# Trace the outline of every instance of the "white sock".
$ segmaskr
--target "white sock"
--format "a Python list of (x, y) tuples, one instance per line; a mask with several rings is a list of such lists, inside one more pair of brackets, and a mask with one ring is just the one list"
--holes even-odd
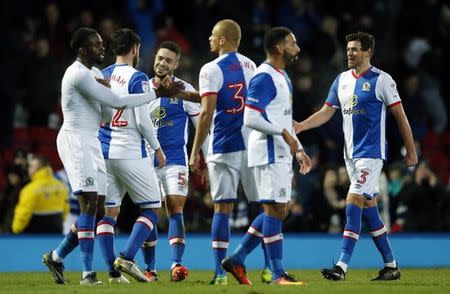
[(385, 267), (396, 268), (397, 266), (395, 259), (394, 261), (390, 263), (385, 263), (385, 265), (384, 263)]
[(347, 271), (348, 265), (342, 262), (338, 262), (336, 265), (340, 267), (341, 267), (345, 274)]
[(94, 271), (83, 271), (82, 275), (83, 279), (87, 277), (86, 276), (92, 273)]
[(59, 262), (63, 262), (63, 258), (62, 258), (57, 254), (55, 250), (53, 250), (51, 256), (54, 261)]

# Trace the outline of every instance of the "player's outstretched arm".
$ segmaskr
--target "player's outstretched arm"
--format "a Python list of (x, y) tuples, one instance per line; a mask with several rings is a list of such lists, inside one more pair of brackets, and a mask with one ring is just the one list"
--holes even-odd
[(201, 103), (202, 99), (198, 91), (192, 91), (182, 90), (177, 94), (173, 96), (183, 100), (192, 102)]
[(217, 94), (210, 94), (202, 98), (202, 107), (199, 116), (196, 131), (189, 162), (190, 167), (193, 172), (198, 172), (198, 164), (200, 156), (199, 152), (210, 130), (211, 125), (213, 117), (217, 102)]
[(111, 107), (116, 108), (121, 108), (138, 106), (147, 103), (152, 100), (156, 99), (155, 91), (151, 91), (146, 93), (140, 94), (136, 94), (120, 97), (113, 93), (110, 89), (98, 82), (89, 74), (86, 74), (81, 77), (76, 86), (80, 92), (94, 99), (101, 104)]
[(398, 127), (404, 143), (406, 148), (406, 155), (404, 161), (407, 166), (414, 166), (418, 164), (418, 159), (414, 143), (413, 138), (412, 132), (407, 118), (403, 108), (402, 104), (398, 104), (390, 109), (397, 122)]
[(334, 114), (336, 110), (336, 109), (332, 107), (325, 104), (320, 110), (313, 114), (305, 120), (299, 123), (293, 125), (295, 133), (297, 134), (303, 131), (318, 127), (329, 121)]

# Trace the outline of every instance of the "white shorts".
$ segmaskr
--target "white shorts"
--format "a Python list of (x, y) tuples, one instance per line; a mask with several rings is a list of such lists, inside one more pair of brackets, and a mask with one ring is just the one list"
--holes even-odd
[(257, 186), (259, 198), (259, 203), (288, 203), (291, 199), (292, 177), (293, 177), (292, 164), (288, 163), (275, 163), (252, 167), (252, 170)]
[(237, 192), (239, 180), (241, 180), (248, 201), (257, 201), (258, 199), (256, 184), (252, 175), (251, 170), (248, 166), (247, 159), (246, 150), (235, 152), (222, 154), (220, 160), (214, 161), (208, 161), (207, 165), (209, 174), (211, 194), (214, 202), (233, 202), (237, 200)]
[(165, 166), (161, 168), (155, 168), (156, 174), (158, 178), (159, 182), (159, 186), (161, 193), (162, 197), (169, 195), (187, 196), (188, 192), (188, 188), (189, 172), (187, 166), (177, 165), (171, 165), (169, 166)]
[(127, 191), (133, 202), (143, 208), (154, 208), (161, 207), (161, 199), (156, 174), (149, 158), (141, 158), (139, 159), (106, 159), (106, 166), (108, 175), (107, 180), (107, 192), (105, 204), (105, 207), (116, 207), (120, 206), (123, 198)]
[(371, 199), (379, 194), (379, 178), (383, 165), (383, 159), (361, 158), (358, 159), (346, 159), (345, 161), (347, 170), (350, 180), (350, 187), (348, 193), (351, 193), (364, 196), (368, 199)]
[(57, 138), (57, 147), (59, 156), (67, 173), (72, 190), (74, 195), (84, 192), (97, 192), (98, 195), (106, 195), (106, 173), (105, 162), (101, 150), (100, 142), (97, 137), (83, 134), (79, 134), (63, 131), (59, 131)]

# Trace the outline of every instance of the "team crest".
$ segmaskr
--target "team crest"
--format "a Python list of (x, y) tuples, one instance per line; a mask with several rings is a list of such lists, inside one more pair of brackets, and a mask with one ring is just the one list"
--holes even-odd
[(365, 82), (362, 87), (362, 91), (370, 91), (371, 87), (371, 84), (369, 82)]
[(178, 104), (178, 98), (169, 98), (169, 103), (172, 104)]
[(87, 186), (93, 186), (94, 184), (94, 179), (92, 177), (88, 177), (88, 179), (87, 177), (85, 181), (86, 185)]
[(142, 89), (144, 93), (147, 92), (151, 91), (150, 90), (150, 86), (149, 81), (141, 81)]
[(285, 188), (281, 188), (279, 193), (280, 197), (284, 198), (285, 196), (286, 198), (286, 189)]

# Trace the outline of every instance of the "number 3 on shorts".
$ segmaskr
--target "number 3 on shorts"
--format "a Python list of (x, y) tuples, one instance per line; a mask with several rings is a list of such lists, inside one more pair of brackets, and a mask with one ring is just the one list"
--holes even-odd
[(365, 171), (366, 170), (361, 170), (360, 180), (359, 178), (357, 181), (359, 184), (364, 184), (366, 182), (367, 178), (366, 178), (368, 174), (369, 176), (369, 172)]

